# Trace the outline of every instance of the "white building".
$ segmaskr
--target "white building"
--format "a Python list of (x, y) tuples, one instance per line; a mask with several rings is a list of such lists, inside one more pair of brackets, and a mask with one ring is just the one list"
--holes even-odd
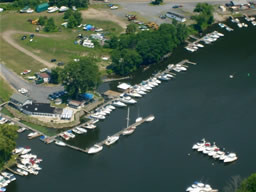
[(185, 22), (186, 20), (186, 18), (175, 13), (169, 12), (167, 12), (166, 15), (166, 17), (177, 20), (177, 21), (181, 22)]

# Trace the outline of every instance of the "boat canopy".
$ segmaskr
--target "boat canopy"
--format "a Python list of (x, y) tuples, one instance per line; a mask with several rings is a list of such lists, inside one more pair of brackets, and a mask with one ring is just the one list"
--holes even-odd
[(117, 88), (125, 90), (131, 87), (132, 86), (126, 83), (122, 83), (118, 85)]

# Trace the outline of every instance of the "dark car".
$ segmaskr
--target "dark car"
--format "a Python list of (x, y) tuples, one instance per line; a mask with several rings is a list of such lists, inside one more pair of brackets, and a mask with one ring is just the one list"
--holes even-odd
[(65, 64), (62, 62), (58, 62), (57, 65), (59, 66), (63, 66)]
[(22, 36), (21, 40), (24, 40), (28, 37), (25, 35), (23, 36)]
[(182, 5), (175, 5), (171, 8), (175, 8), (173, 9), (178, 8), (182, 7)]
[(31, 39), (34, 38), (34, 34), (30, 34), (30, 37)]
[(51, 59), (51, 62), (56, 62), (56, 59)]
[(166, 15), (160, 15), (161, 20), (162, 19), (166, 19)]

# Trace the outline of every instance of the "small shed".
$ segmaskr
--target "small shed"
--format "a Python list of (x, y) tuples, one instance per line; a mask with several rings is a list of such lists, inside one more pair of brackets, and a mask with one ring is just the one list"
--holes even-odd
[(39, 4), (36, 8), (36, 12), (39, 12), (37, 13), (44, 11), (46, 11), (48, 9), (49, 5), (48, 3), (41, 3), (43, 4)]
[(10, 102), (19, 107), (21, 107), (28, 104), (32, 104), (32, 100), (27, 97), (23, 95), (18, 93), (14, 93), (10, 98)]
[(44, 83), (49, 83), (50, 79), (50, 78), (49, 74), (45, 73), (40, 73), (39, 76), (39, 78), (43, 79)]
[(81, 101), (75, 100), (70, 100), (68, 103), (68, 105), (69, 107), (77, 109), (81, 107), (83, 103)]

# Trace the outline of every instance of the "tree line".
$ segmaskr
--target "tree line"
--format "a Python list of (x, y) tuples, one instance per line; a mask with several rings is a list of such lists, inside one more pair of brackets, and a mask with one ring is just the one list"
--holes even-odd
[(122, 76), (127, 75), (135, 71), (142, 65), (147, 65), (158, 62), (163, 58), (163, 56), (170, 52), (187, 38), (189, 34), (189, 28), (184, 24), (173, 22), (173, 24), (164, 24), (160, 25), (159, 30), (153, 31), (146, 31), (135, 33), (133, 27), (130, 27), (133, 29), (128, 31), (134, 31), (124, 34), (119, 37), (114, 36), (109, 40), (108, 44), (109, 48), (113, 49), (111, 55), (112, 63), (110, 67), (115, 73)]
[(16, 145), (17, 131), (17, 127), (13, 125), (3, 124), (4, 125), (0, 125), (0, 166), (1, 168), (4, 164), (6, 162), (9, 160), (12, 154), (12, 150), (15, 149)]
[(54, 69), (52, 69), (51, 74), (51, 83), (56, 83), (56, 84), (60, 83), (64, 85), (65, 89), (68, 93), (69, 97), (76, 99), (79, 95), (80, 94), (84, 93), (90, 90), (95, 90), (99, 84), (100, 82), (100, 74), (98, 66), (95, 59), (94, 59), (90, 57), (82, 57), (79, 62), (72, 61), (65, 65), (63, 69), (58, 67)]

